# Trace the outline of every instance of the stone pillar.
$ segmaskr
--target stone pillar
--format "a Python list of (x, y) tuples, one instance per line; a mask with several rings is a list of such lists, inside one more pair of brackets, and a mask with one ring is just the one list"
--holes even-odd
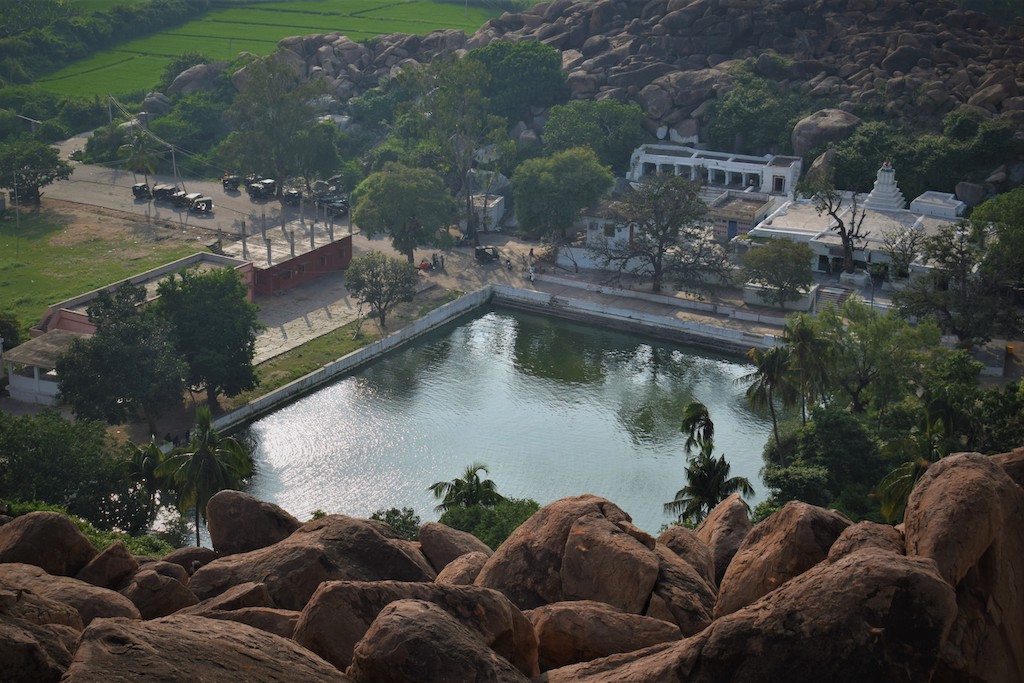
[(290, 246), (290, 254), (293, 259), (295, 256), (295, 234), (293, 229), (292, 231), (288, 231), (288, 235)]
[(267, 253), (267, 263), (268, 267), (272, 265), (272, 260), (271, 239), (264, 239), (266, 247)]

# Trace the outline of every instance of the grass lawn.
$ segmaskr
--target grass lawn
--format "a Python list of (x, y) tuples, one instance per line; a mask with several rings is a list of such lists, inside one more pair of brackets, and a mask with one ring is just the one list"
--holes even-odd
[(9, 208), (0, 221), (0, 310), (13, 311), (25, 330), (38, 322), (46, 308), (52, 304), (196, 252), (199, 247), (181, 241), (156, 239), (141, 232), (125, 237), (123, 231), (104, 236), (104, 216), (96, 215), (92, 228), (84, 226), (73, 227), (58, 214), (36, 209), (22, 209), (19, 229), (15, 211)]
[[(340, 32), (357, 41), (393, 33), (425, 34), (437, 29), (451, 28), (473, 33), (486, 21), (499, 15), (499, 10), (426, 0), (297, 0), (293, 2), (242, 2), (226, 8), (212, 11), (201, 18), (179, 27), (128, 42), (70, 65), (36, 82), (46, 90), (62, 94), (88, 97), (143, 92), (153, 88), (170, 59), (185, 52), (200, 52), (211, 58), (229, 61), (244, 51), (265, 55), (273, 51), (280, 40), (286, 37), (316, 33)], [(76, 0), (76, 5), (93, 9), (125, 4), (126, 0)]]

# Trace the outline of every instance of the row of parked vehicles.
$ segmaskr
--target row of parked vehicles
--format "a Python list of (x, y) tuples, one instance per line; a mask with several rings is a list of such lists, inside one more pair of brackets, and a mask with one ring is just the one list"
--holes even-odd
[(164, 201), (176, 206), (198, 213), (212, 213), (214, 206), (212, 198), (199, 193), (188, 193), (174, 184), (155, 184), (151, 187), (146, 183), (137, 183), (132, 186), (133, 196), (137, 199), (152, 199), (156, 201)]

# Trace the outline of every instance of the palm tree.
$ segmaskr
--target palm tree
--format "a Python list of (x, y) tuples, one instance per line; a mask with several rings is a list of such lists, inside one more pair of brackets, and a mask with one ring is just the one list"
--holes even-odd
[(816, 332), (811, 318), (805, 314), (798, 314), (787, 319), (782, 337), (786, 344), (791, 356), (790, 371), (793, 376), (794, 384), (799, 388), (800, 396), (802, 423), (806, 424), (809, 410), (808, 406), (817, 402), (824, 392), (828, 381), (827, 346), (822, 338)]
[(434, 508), (438, 512), (444, 512), (455, 507), (471, 507), (476, 506), (491, 507), (506, 499), (497, 492), (495, 483), (489, 479), (481, 480), (479, 472), (488, 473), (487, 467), (480, 463), (473, 463), (467, 467), (461, 478), (456, 478), (447, 482), (437, 482), (427, 487), (441, 503)]
[(225, 489), (238, 489), (242, 482), (253, 473), (253, 462), (247, 448), (232, 437), (221, 437), (213, 427), (210, 407), (201, 404), (196, 411), (196, 424), (192, 440), (182, 451), (173, 453), (156, 470), (156, 475), (168, 477), (176, 493), (178, 510), (182, 511), (190, 507), (194, 507), (197, 547), (200, 543), (199, 530), (200, 514), (205, 522), (207, 502), (218, 492)]
[(790, 366), (791, 356), (788, 348), (779, 346), (762, 352), (753, 347), (747, 354), (747, 358), (755, 365), (755, 371), (740, 378), (737, 382), (750, 384), (745, 394), (754, 410), (768, 409), (773, 423), (773, 432), (776, 444), (780, 443), (775, 402), (777, 398), (781, 400), (784, 406), (793, 405), (796, 399), (796, 392), (787, 376)]
[(754, 491), (748, 479), (744, 477), (729, 477), (731, 468), (724, 455), (715, 458), (711, 456), (710, 451), (702, 451), (698, 456), (690, 461), (686, 468), (686, 485), (675, 494), (674, 500), (664, 505), (665, 511), (678, 515), (679, 522), (695, 524), (703, 520), (712, 509), (731, 494), (737, 492), (741, 493), (744, 497), (752, 495)]
[(127, 167), (133, 174), (140, 173), (144, 174), (146, 185), (149, 186), (148, 175), (153, 173), (157, 163), (157, 156), (149, 141), (147, 136), (137, 131), (133, 131), (133, 136), (130, 143), (126, 143), (118, 148), (118, 155), (124, 159)]
[(885, 446), (890, 455), (900, 455), (911, 458), (897, 466), (883, 478), (876, 488), (876, 495), (879, 500), (881, 512), (886, 521), (891, 523), (902, 517), (912, 489), (928, 467), (949, 454), (952, 450), (942, 418), (933, 419), (929, 416), (924, 419), (923, 428), (914, 429), (911, 433)]
[(694, 401), (687, 404), (684, 409), (684, 416), (680, 431), (688, 436), (684, 445), (687, 455), (691, 455), (695, 449), (700, 453), (709, 453), (713, 450), (714, 426), (706, 406), (700, 402)]
[(165, 455), (155, 441), (155, 437), (151, 437), (150, 442), (144, 446), (138, 446), (131, 444), (130, 458), (125, 461), (125, 468), (130, 479), (141, 484), (148, 496), (146, 508), (147, 516), (147, 522), (151, 524), (155, 516), (156, 508), (156, 496), (165, 483), (165, 478), (157, 475), (156, 471), (165, 459)]

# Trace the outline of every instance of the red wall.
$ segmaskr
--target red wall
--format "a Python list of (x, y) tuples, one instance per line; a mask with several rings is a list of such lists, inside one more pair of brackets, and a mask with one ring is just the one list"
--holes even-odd
[(270, 296), (276, 291), (283, 291), (312, 281), (326, 273), (346, 269), (352, 259), (352, 241), (350, 235), (265, 269), (255, 269), (255, 295), (260, 296)]

